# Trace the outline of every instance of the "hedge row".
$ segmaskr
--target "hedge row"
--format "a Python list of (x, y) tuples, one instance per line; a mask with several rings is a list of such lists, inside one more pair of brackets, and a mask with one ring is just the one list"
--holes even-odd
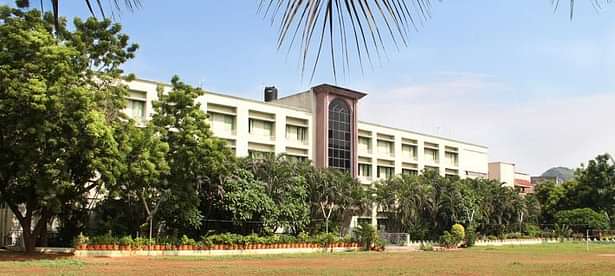
[[(109, 234), (99, 236), (87, 237), (80, 234), (76, 239), (74, 245), (78, 248), (84, 249), (99, 245), (104, 245), (107, 250), (109, 246), (115, 249), (124, 248), (139, 249), (152, 247), (169, 249), (183, 247), (196, 248), (211, 248), (219, 246), (228, 247), (240, 247), (245, 248), (251, 245), (292, 245), (296, 247), (329, 246), (343, 244), (346, 246), (353, 243), (358, 245), (358, 242), (350, 237), (346, 237), (342, 238), (332, 233), (323, 233), (312, 236), (305, 234), (299, 234), (298, 236), (286, 235), (259, 236), (255, 234), (247, 235), (243, 235), (228, 233), (203, 236), (200, 241), (190, 238), (185, 235), (179, 239), (173, 240), (151, 240), (139, 237), (134, 239), (130, 236), (116, 237)], [(275, 246), (272, 248), (281, 248)]]

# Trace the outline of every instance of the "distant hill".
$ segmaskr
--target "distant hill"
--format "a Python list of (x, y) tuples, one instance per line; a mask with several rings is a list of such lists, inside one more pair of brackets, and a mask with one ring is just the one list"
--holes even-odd
[(574, 171), (571, 169), (564, 167), (554, 167), (544, 172), (541, 176), (544, 177), (554, 177), (566, 181), (570, 180), (574, 178)]

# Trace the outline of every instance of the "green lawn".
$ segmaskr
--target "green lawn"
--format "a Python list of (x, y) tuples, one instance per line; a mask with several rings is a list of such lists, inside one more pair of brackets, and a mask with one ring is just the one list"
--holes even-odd
[(413, 274), (431, 275), (436, 274), (461, 275), (483, 275), (488, 274), (511, 275), (612, 275), (615, 271), (615, 244), (590, 245), (589, 252), (583, 243), (565, 243), (544, 245), (493, 247), (478, 247), (456, 251), (442, 252), (423, 252), (389, 253), (363, 252), (332, 254), (272, 255), (246, 256), (196, 257), (148, 257), (126, 258), (64, 258), (49, 260), (6, 261), (0, 263), (0, 274), (47, 275), (96, 275), (100, 274), (127, 275), (211, 274), (242, 275), (251, 274), (272, 275), (323, 275), (368, 275), (381, 274), (390, 275)]

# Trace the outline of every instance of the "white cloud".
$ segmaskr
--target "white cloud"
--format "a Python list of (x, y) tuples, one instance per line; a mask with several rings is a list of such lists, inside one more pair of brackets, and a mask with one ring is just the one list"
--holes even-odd
[(588, 93), (580, 95), (557, 98), (538, 97), (520, 100), (515, 97), (515, 92), (512, 87), (487, 75), (462, 73), (458, 74), (446, 73), (426, 82), (386, 90), (371, 89), (367, 91), (379, 91), (377, 96), (371, 95), (362, 100), (360, 114), (362, 120), (387, 124), (392, 126), (460, 139), (489, 146), (490, 161), (508, 161), (517, 163), (520, 170), (533, 174), (538, 174), (553, 166), (564, 166), (575, 167), (601, 153), (608, 152), (615, 153), (615, 127), (612, 122), (615, 117), (615, 93)]

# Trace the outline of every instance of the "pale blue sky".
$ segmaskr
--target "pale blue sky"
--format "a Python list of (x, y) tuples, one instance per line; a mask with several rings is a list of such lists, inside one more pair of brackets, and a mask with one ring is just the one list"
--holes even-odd
[[(411, 33), (409, 47), (388, 51), (389, 59), (362, 74), (358, 68), (338, 80), (336, 84), (368, 92), (361, 104), (360, 119), (462, 139), (490, 147), (490, 160), (516, 162), (521, 170), (536, 174), (556, 165), (575, 166), (599, 153), (615, 151), (615, 128), (610, 119), (615, 117), (615, 47), (615, 4), (600, 12), (594, 11), (588, 1), (577, 1), (575, 20), (570, 22), (567, 7), (554, 14), (550, 0), (465, 0), (461, 1), (434, 1), (432, 17), (419, 32)], [(258, 0), (211, 1), (166, 1), (142, 0), (144, 7), (133, 13), (124, 13), (118, 21), (124, 25), (124, 30), (140, 47), (137, 58), (126, 65), (126, 70), (142, 78), (165, 81), (177, 74), (188, 82), (215, 91), (241, 96), (260, 99), (263, 85), (277, 85), (282, 95), (305, 90), (315, 83), (334, 82), (327, 63), (322, 65), (312, 82), (306, 77), (302, 79), (297, 58), (275, 48), (277, 29), (256, 13)], [(66, 16), (88, 16), (87, 8), (79, 1), (61, 1), (61, 13)]]

